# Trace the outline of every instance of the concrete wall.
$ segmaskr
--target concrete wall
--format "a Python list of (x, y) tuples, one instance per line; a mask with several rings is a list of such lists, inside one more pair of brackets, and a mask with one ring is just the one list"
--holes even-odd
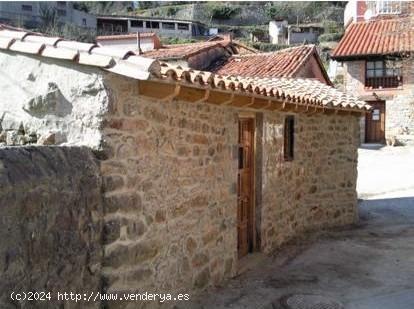
[[(365, 88), (365, 60), (353, 61), (348, 61), (344, 63), (344, 68), (345, 74), (344, 78), (345, 90), (356, 94), (362, 99), (368, 102), (372, 101), (385, 100), (386, 115), (385, 120), (386, 139), (396, 137), (398, 142), (405, 143), (414, 143), (414, 58), (407, 58), (403, 60), (403, 85), (397, 89), (371, 89)], [(365, 122), (361, 120), (361, 132), (364, 130)]]
[(318, 37), (318, 33), (314, 32), (294, 32), (291, 30), (289, 30), (288, 37), (288, 43), (286, 43), (290, 45), (293, 44), (301, 44), (305, 42), (305, 41), (309, 43), (313, 43), (317, 42)]
[(96, 149), (100, 148), (101, 136), (100, 127), (102, 123), (102, 119), (108, 108), (108, 94), (104, 86), (100, 70), (63, 61), (51, 61), (44, 57), (29, 56), (3, 51), (0, 55), (0, 92), (2, 96), (0, 103), (0, 144), (5, 142), (10, 145), (19, 144), (34, 143), (49, 136), (54, 135), (52, 144), (67, 145), (84, 145)]
[[(0, 308), (7, 308), (59, 308), (98, 308), (99, 303), (81, 303), (57, 301), (57, 292), (74, 292), (99, 291), (101, 279), (101, 263), (103, 254), (101, 241), (102, 225), (101, 183), (98, 166), (90, 150), (78, 147), (13, 147), (0, 149), (0, 216), (1, 220), (0, 233)], [(12, 302), (9, 295), (13, 291), (17, 293), (35, 291), (52, 291), (52, 300), (44, 302)]]

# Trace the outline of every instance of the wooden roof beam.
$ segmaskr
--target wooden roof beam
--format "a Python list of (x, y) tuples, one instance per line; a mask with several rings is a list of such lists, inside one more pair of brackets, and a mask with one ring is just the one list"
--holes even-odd
[(180, 90), (180, 85), (176, 84), (158, 83), (151, 81), (143, 80), (138, 81), (138, 90), (139, 94), (145, 96), (154, 98), (162, 100), (170, 100), (176, 96), (177, 96)]

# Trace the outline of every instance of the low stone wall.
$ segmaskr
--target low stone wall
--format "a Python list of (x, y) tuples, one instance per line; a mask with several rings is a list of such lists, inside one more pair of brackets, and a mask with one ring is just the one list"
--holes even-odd
[[(11, 147), (0, 149), (0, 216), (1, 220), (0, 233), (0, 308), (7, 308), (69, 308), (98, 308), (99, 303), (81, 303), (57, 301), (57, 292), (100, 292), (100, 277), (102, 253), (101, 238), (102, 227), (101, 184), (99, 173), (94, 157), (87, 148), (71, 147)], [(41, 291), (51, 291), (51, 301), (41, 302), (12, 302), (9, 295), (12, 291), (16, 292)]]

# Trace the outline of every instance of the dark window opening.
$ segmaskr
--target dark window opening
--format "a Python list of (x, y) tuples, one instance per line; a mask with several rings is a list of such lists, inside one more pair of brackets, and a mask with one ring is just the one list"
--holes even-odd
[(395, 88), (402, 85), (402, 62), (398, 60), (379, 60), (375, 61), (366, 61), (366, 71), (365, 86), (370, 87), (375, 89), (380, 88)]
[(292, 161), (294, 158), (294, 116), (288, 116), (285, 118), (284, 129), (284, 159), (287, 161)]
[(178, 23), (178, 30), (184, 30), (188, 31), (189, 29), (189, 24), (182, 23)]
[(143, 28), (143, 21), (139, 20), (131, 20), (131, 27), (142, 28)]
[(159, 29), (159, 22), (147, 21), (146, 24), (146, 28), (157, 29)]
[(64, 10), (58, 9), (57, 12), (58, 16), (66, 16), (66, 10)]
[(82, 25), (84, 26), (88, 25), (87, 24), (86, 18), (83, 18), (82, 21)]
[(171, 30), (175, 30), (175, 23), (167, 22), (163, 22), (162, 24), (162, 28), (165, 29)]
[(25, 11), (32, 11), (32, 5), (22, 5), (22, 10)]
[(239, 146), (239, 151), (238, 155), (239, 159), (238, 161), (239, 165), (239, 169), (243, 169), (244, 165), (244, 151), (243, 147)]

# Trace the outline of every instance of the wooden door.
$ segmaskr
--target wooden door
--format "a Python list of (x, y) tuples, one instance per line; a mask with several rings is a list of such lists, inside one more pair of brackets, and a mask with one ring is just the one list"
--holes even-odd
[(244, 257), (247, 253), (252, 251), (253, 245), (253, 176), (254, 166), (253, 162), (254, 130), (254, 120), (251, 118), (241, 118), (239, 121), (239, 129), (238, 176), (238, 205), (237, 209), (238, 229), (238, 254), (239, 258)]
[(366, 114), (366, 134), (365, 139), (367, 143), (385, 143), (385, 101), (376, 101), (374, 102), (368, 102), (373, 108), (372, 113)]

